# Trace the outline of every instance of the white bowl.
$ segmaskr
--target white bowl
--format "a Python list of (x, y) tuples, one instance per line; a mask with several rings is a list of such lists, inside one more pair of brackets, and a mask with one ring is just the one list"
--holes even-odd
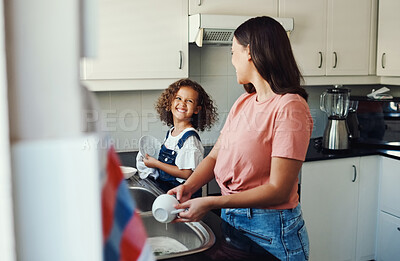
[(175, 209), (174, 206), (180, 202), (173, 196), (168, 194), (162, 194), (155, 199), (152, 206), (152, 211), (154, 218), (158, 221), (162, 223), (169, 223), (174, 220), (177, 216), (177, 214), (185, 210), (183, 209)]
[(132, 177), (137, 171), (137, 169), (132, 167), (122, 166), (120, 166), (120, 168), (123, 174), (125, 179), (128, 179)]

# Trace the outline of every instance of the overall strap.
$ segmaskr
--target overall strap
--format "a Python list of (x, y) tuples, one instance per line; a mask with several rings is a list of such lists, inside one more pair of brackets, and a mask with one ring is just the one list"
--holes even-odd
[(192, 130), (185, 132), (184, 134), (179, 140), (177, 144), (179, 148), (180, 149), (181, 149), (184, 143), (190, 136), (194, 136), (200, 141), (201, 141), (200, 137), (196, 131)]

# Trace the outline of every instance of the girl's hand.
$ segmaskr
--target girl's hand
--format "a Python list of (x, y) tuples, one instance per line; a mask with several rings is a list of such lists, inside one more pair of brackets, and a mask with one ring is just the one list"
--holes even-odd
[(187, 188), (184, 184), (182, 185), (180, 185), (168, 191), (167, 194), (174, 195), (176, 195), (177, 200), (181, 203), (185, 202), (190, 199), (192, 194)]
[(157, 168), (156, 166), (159, 161), (156, 159), (152, 157), (147, 154), (143, 157), (143, 161), (145, 165), (146, 166), (150, 168)]
[(180, 209), (187, 209), (187, 210), (179, 213), (178, 218), (173, 221), (174, 222), (197, 222), (201, 220), (207, 212), (211, 210), (212, 208), (210, 198), (206, 197), (202, 197), (200, 198), (195, 198), (187, 201), (176, 205), (175, 208)]

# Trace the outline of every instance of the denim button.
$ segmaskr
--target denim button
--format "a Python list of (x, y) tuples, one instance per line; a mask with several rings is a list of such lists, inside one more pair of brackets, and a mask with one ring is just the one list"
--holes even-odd
[(172, 155), (176, 154), (175, 153), (175, 151), (172, 151)]
[(169, 161), (168, 160), (168, 158), (165, 158), (165, 162)]

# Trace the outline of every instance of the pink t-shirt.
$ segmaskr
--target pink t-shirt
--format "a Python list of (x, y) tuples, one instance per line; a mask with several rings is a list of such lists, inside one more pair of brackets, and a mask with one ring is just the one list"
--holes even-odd
[[(271, 157), (282, 157), (304, 161), (312, 131), (313, 123), (307, 103), (300, 95), (294, 94), (276, 95), (262, 102), (256, 100), (256, 93), (249, 94), (245, 93), (239, 97), (231, 109), (225, 124), (221, 132), (221, 144), (214, 169), (216, 180), (221, 188), (222, 195), (232, 194), (259, 186), (269, 182), (271, 162)], [(297, 182), (293, 187), (289, 202), (270, 208), (277, 209), (287, 209), (296, 207), (298, 203)]]

